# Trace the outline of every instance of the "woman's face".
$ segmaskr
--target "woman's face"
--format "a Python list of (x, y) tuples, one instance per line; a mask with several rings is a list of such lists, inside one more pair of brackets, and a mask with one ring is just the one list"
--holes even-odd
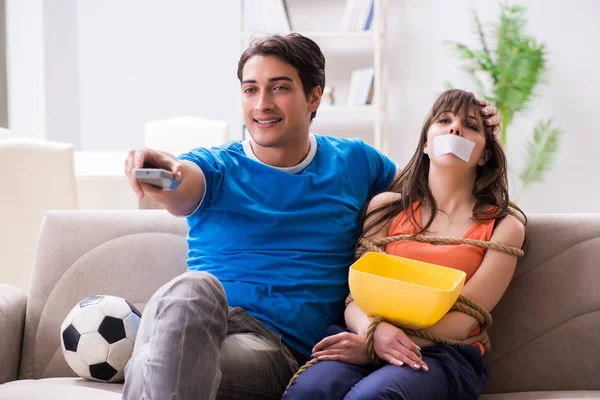
[[(459, 167), (466, 167), (475, 169), (479, 165), (484, 165), (489, 157), (489, 151), (484, 151), (486, 142), (485, 136), (483, 119), (478, 108), (472, 107), (466, 115), (460, 111), (456, 116), (451, 109), (441, 111), (433, 120), (427, 134), (427, 140), (425, 144), (424, 151), (429, 156), (430, 160), (433, 165)], [(465, 161), (453, 154), (449, 153), (435, 157), (435, 143), (434, 138), (441, 135), (456, 135), (475, 143), (472, 153), (468, 162)]]

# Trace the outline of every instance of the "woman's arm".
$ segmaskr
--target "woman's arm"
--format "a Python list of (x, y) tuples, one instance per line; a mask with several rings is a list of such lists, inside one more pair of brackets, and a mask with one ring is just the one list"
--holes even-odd
[[(476, 272), (463, 288), (461, 294), (475, 301), (490, 311), (497, 305), (507, 288), (513, 276), (517, 262), (517, 257), (493, 250), (487, 250), (480, 266)], [(427, 332), (440, 336), (458, 340), (466, 339), (478, 323), (476, 319), (461, 312), (451, 311), (432, 326), (426, 329)], [(491, 238), (491, 242), (500, 243), (519, 248), (523, 245), (525, 234), (525, 229), (522, 223), (516, 218), (509, 215), (500, 221)]]
[[(406, 364), (415, 370), (422, 369), (427, 371), (428, 367), (425, 362), (421, 359), (420, 349), (401, 329), (386, 323), (380, 323), (377, 327), (374, 334), (377, 339), (374, 344), (374, 349), (380, 358), (392, 364), (400, 366)], [(346, 308), (345, 315), (345, 320), (349, 329), (361, 337), (366, 339), (367, 330), (371, 322), (372, 318), (367, 315), (352, 301)], [(374, 197), (369, 204), (367, 210), (367, 216), (364, 225), (366, 227), (379, 217), (380, 213), (371, 211), (377, 210), (399, 199), (399, 194), (390, 192), (385, 192)], [(386, 237), (394, 220), (388, 220), (374, 226), (364, 233), (364, 237), (374, 240)]]
[[(346, 307), (345, 316), (345, 320), (348, 327), (351, 331), (360, 335), (366, 338), (366, 331), (372, 318), (369, 317), (352, 302)], [(367, 209), (367, 217), (363, 225), (365, 227), (371, 224), (381, 214), (373, 211), (390, 204), (399, 198), (399, 194), (391, 192), (384, 192), (373, 197), (369, 203)], [(364, 237), (374, 240), (380, 239), (388, 236), (388, 232), (393, 221), (385, 221), (371, 228), (368, 232), (364, 232)]]

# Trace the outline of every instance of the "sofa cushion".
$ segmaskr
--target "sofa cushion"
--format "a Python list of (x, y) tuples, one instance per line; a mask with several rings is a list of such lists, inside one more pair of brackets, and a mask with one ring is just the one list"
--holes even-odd
[(79, 378), (48, 378), (39, 380), (23, 380), (15, 381), (0, 385), (0, 399), (13, 400), (37, 400), (41, 399), (48, 400), (120, 400), (123, 384), (111, 384), (89, 381)]
[(600, 399), (600, 391), (558, 391), (554, 392), (528, 392), (508, 393), (479, 396), (479, 400), (530, 400), (559, 399), (563, 400), (588, 399)]
[(11, 381), (17, 379), (19, 368), (25, 319), (25, 314), (27, 302), (27, 297), (24, 291), (14, 286), (0, 283), (0, 360), (2, 360), (2, 364), (0, 364), (0, 383)]
[(162, 285), (186, 270), (187, 245), (186, 241), (187, 227), (185, 219), (172, 216), (164, 211), (48, 211), (42, 224), (27, 308), (22, 357), (19, 379), (33, 379), (76, 376), (64, 360), (60, 344), (60, 326), (72, 307), (84, 298), (101, 294), (123, 297), (132, 303), (141, 311), (153, 293)]
[(531, 246), (530, 253), (518, 263), (514, 277), (505, 294), (492, 313), (493, 324), (490, 330), (492, 349), (484, 358), (491, 371), (490, 378), (484, 390), (485, 394), (542, 391), (600, 390), (600, 334), (600, 275), (599, 271), (600, 249), (600, 214), (540, 214), (531, 216), (528, 227)]

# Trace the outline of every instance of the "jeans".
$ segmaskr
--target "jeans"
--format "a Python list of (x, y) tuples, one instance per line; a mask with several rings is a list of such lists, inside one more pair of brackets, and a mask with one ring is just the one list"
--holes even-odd
[[(479, 348), (473, 345), (454, 347), (442, 344), (424, 348), (420, 351), (429, 368), (428, 372), (414, 370), (406, 365), (401, 367), (389, 364), (378, 367), (370, 365), (355, 365), (338, 361), (322, 361), (304, 371), (284, 395), (283, 400), (369, 400), (376, 399), (399, 400), (477, 400), (489, 376), (489, 370), (482, 360)], [(327, 330), (329, 335), (341, 332), (343, 327), (334, 332), (331, 327)]]
[(279, 337), (259, 321), (238, 307), (228, 307), (223, 287), (213, 275), (205, 272), (187, 272), (167, 283), (156, 292), (146, 306), (138, 332), (132, 357), (125, 368), (125, 381), (123, 400), (187, 400), (280, 399), (290, 378), (299, 367), (298, 363)]

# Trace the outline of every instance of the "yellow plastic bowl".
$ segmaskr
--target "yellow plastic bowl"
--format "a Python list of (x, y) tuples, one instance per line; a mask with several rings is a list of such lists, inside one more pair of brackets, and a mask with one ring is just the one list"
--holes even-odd
[(352, 296), (357, 305), (366, 313), (371, 316), (379, 316), (389, 321), (401, 326), (414, 329), (422, 329), (434, 324), (445, 315), (456, 301), (464, 285), (466, 274), (462, 271), (437, 265), (381, 253), (368, 253), (351, 265), (349, 273), (349, 285)]

